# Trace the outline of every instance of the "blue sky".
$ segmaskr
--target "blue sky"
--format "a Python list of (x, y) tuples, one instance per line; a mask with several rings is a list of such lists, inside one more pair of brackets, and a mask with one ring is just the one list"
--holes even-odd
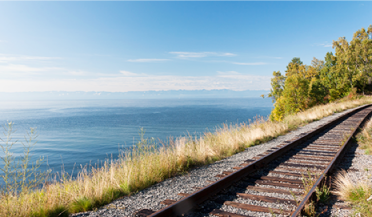
[(237, 90), (269, 90), (272, 71), (284, 72), (287, 64), (294, 57), (300, 57), (305, 64), (310, 64), (313, 57), (323, 59), (327, 51), (332, 51), (332, 41), (344, 36), (350, 41), (354, 32), (363, 27), (367, 28), (372, 22), (372, 2), (0, 2), (0, 92), (57, 91), (95, 91), (124, 92), (128, 91), (224, 89)]

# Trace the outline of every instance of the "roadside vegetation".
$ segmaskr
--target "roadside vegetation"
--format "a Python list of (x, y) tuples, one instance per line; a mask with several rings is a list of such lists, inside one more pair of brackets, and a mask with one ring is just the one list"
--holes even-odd
[(365, 154), (370, 155), (372, 155), (372, 119), (370, 119), (365, 125), (361, 132), (357, 135), (357, 140), (359, 147), (360, 148), (364, 150), (365, 150)]
[(274, 103), (274, 109), (270, 116), (270, 120), (282, 121), (285, 116), (299, 112), (320, 104), (325, 104), (345, 97), (354, 98), (358, 93), (364, 95), (366, 91), (371, 91), (372, 63), (372, 25), (370, 25), (367, 30), (363, 28), (354, 33), (353, 39), (349, 42), (343, 36), (336, 41), (333, 41), (333, 47), (336, 53), (328, 52), (323, 61), (315, 58), (312, 60), (311, 65), (305, 65), (298, 57), (294, 58), (288, 65), (284, 75), (279, 71), (274, 71), (271, 81), (272, 89), (268, 96), (272, 98)]
[[(333, 193), (337, 195), (342, 199), (349, 202), (354, 210), (354, 214), (357, 214), (359, 216), (372, 216), (372, 183), (370, 180), (370, 176), (368, 180), (362, 181), (353, 180), (350, 174), (345, 171), (341, 171), (336, 177), (334, 182), (335, 184), (335, 190)], [(362, 130), (357, 134), (356, 138), (358, 145), (358, 147), (364, 150), (366, 155), (372, 155), (372, 119), (370, 119), (364, 126)], [(367, 173), (369, 168), (366, 168)]]
[(359, 213), (358, 216), (372, 216), (372, 184), (370, 180), (368, 180), (361, 182), (357, 182), (351, 178), (349, 174), (345, 171), (341, 171), (336, 177), (335, 182), (334, 180), (336, 191), (332, 192), (339, 196), (344, 200), (350, 202), (354, 210), (355, 214)]
[[(2, 157), (3, 165), (7, 165), (7, 159), (12, 159), (9, 168), (18, 168), (8, 170), (5, 166), (1, 177), (6, 184), (1, 186), (0, 201), (0, 216), (67, 216), (71, 213), (93, 210), (120, 197), (132, 194), (175, 175), (182, 174), (197, 166), (205, 165), (230, 156), (245, 149), (245, 148), (265, 142), (311, 122), (342, 111), (362, 105), (372, 103), (372, 97), (356, 94), (367, 89), (363, 79), (358, 77), (358, 82), (354, 84), (354, 76), (351, 83), (345, 82), (341, 93), (335, 95), (330, 89), (322, 99), (328, 99), (317, 101), (311, 97), (315, 93), (307, 90), (313, 90), (314, 84), (308, 82), (319, 76), (314, 68), (316, 76), (309, 76), (300, 73), (309, 71), (310, 67), (303, 65), (299, 58), (295, 58), (289, 65), (286, 77), (274, 72), (273, 88), (269, 96), (274, 98), (275, 105), (269, 120), (260, 118), (238, 125), (225, 125), (214, 132), (206, 132), (202, 137), (181, 137), (170, 140), (159, 145), (152, 139), (146, 138), (142, 130), (141, 139), (128, 151), (122, 152), (117, 160), (106, 160), (102, 165), (83, 168), (75, 178), (63, 173), (53, 177), (39, 173), (38, 168), (41, 161), (31, 162), (27, 151), (19, 158), (14, 158), (11, 149), (18, 142), (13, 142), (11, 137), (12, 131), (12, 123), (5, 124), (4, 137), (1, 144), (3, 151)], [(36, 165), (28, 170), (29, 178), (23, 179), (22, 172), (25, 167), (23, 162)], [(21, 188), (19, 180), (36, 180), (30, 187)], [(362, 70), (356, 67), (352, 68), (365, 77), (371, 68)], [(362, 35), (370, 36), (372, 26), (367, 30), (360, 30)], [(35, 137), (31, 136), (27, 139), (33, 148)], [(297, 84), (306, 84), (289, 88), (292, 80)], [(319, 62), (319, 68), (326, 68), (327, 61), (323, 65)], [(334, 75), (329, 71), (330, 81), (333, 81)], [(336, 47), (336, 57), (340, 59), (338, 52)], [(307, 85), (312, 88), (301, 89)], [(352, 63), (343, 69), (352, 67)], [(345, 71), (339, 71), (341, 76)], [(320, 97), (316, 93), (313, 97)], [(334, 88), (338, 89), (338, 83)]]

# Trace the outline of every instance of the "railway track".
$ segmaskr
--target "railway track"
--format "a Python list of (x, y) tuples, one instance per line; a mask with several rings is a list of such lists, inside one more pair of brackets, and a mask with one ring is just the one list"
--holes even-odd
[(168, 206), (160, 210), (156, 211), (144, 209), (137, 212), (136, 216), (164, 217), (185, 215), (190, 216), (213, 216), (232, 217), (255, 216), (301, 216), (306, 206), (316, 198), (316, 190), (327, 181), (327, 175), (334, 170), (344, 154), (348, 143), (359, 127), (372, 111), (372, 105), (367, 105), (351, 111), (340, 117), (308, 133), (304, 133), (293, 139), (285, 142), (251, 159), (247, 159), (244, 163), (218, 175), (219, 179), (202, 188), (196, 188), (195, 192), (191, 194), (179, 193), (183, 198), (178, 201), (168, 200), (160, 202)]

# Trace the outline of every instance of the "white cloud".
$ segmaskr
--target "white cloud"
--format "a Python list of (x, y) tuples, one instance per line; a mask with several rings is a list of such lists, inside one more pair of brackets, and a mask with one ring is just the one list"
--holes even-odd
[(3, 78), (22, 77), (28, 77), (37, 75), (41, 75), (46, 76), (60, 74), (78, 74), (75, 72), (68, 72), (63, 68), (46, 66), (44, 61), (48, 60), (61, 59), (57, 57), (30, 56), (20, 55), (16, 55), (0, 54), (0, 72)]
[(132, 77), (134, 77), (138, 76), (140, 75), (132, 72), (122, 70), (119, 72), (125, 76)]
[(6, 65), (0, 65), (0, 71), (5, 72), (36, 72), (51, 71), (60, 70), (63, 68), (53, 67), (33, 67), (24, 65), (14, 64), (10, 64)]
[(26, 80), (0, 80), (0, 92), (16, 92), (39, 91), (94, 91), (99, 92), (103, 91), (112, 92), (142, 91), (157, 90), (200, 90), (204, 89), (208, 90), (217, 89), (244, 90), (269, 90), (271, 77), (265, 76), (244, 75), (233, 71), (225, 72), (220, 72), (215, 76), (185, 76), (163, 75), (159, 76), (138, 74), (125, 71), (120, 71), (124, 76), (112, 77), (106, 77), (90, 79), (66, 79)]
[(36, 60), (40, 61), (51, 60), (60, 59), (62, 58), (56, 57), (50, 57), (34, 56), (30, 56), (12, 55), (0, 54), (0, 63), (6, 63), (18, 61), (25, 61)]
[(217, 71), (218, 75), (237, 75), (241, 74), (235, 71), (228, 71), (224, 72), (220, 71)]
[(66, 73), (70, 74), (74, 76), (83, 76), (88, 74), (88, 72), (80, 70), (76, 70), (74, 71), (69, 71)]
[(7, 64), (1, 65), (0, 63), (0, 69), (1, 77), (4, 78), (21, 78), (26, 77), (34, 79), (44, 79), (48, 77), (55, 76), (65, 77), (86, 76), (90, 75), (91, 76), (98, 76), (97, 73), (90, 73), (86, 71), (78, 70), (69, 70), (64, 68), (56, 67), (38, 67), (26, 65), (16, 64)]
[(29, 60), (49, 60), (62, 59), (59, 57), (48, 57), (32, 56), (22, 56), (20, 57), (22, 61), (22, 59)]
[(16, 61), (17, 59), (18, 58), (8, 56), (4, 56), (0, 55), (0, 63), (6, 63), (12, 61)]
[[(253, 81), (260, 83), (259, 81), (270, 81), (271, 77), (267, 76), (263, 76), (249, 75), (243, 74), (233, 71), (229, 71), (225, 72), (218, 72), (218, 73), (217, 77), (225, 79), (231, 79), (231, 81), (243, 81), (243, 82), (247, 81), (250, 83), (255, 82)], [(261, 82), (264, 87), (266, 84), (265, 82)]]
[(230, 53), (224, 53), (221, 55), (217, 55), (220, 56), (236, 56), (236, 54)]
[(169, 61), (169, 59), (130, 59), (126, 61), (130, 62), (160, 62)]
[(212, 52), (170, 52), (168, 53), (176, 55), (176, 57), (181, 58), (199, 58), (211, 56), (236, 56), (236, 54), (230, 53)]
[(261, 62), (253, 62), (249, 63), (237, 62), (233, 62), (233, 64), (240, 65), (266, 65), (269, 63)]
[[(208, 90), (215, 89), (247, 90), (264, 89), (269, 89), (271, 77), (246, 75), (233, 71), (220, 72), (213, 76), (187, 76), (165, 75), (152, 75), (123, 70), (115, 73), (97, 73), (56, 67), (40, 66), (39, 61), (58, 59), (54, 57), (24, 56), (6, 55), (0, 53), (0, 71), (1, 75), (0, 82), (0, 92), (17, 92), (40, 91), (93, 91), (98, 92), (102, 91), (113, 92), (141, 91), (156, 90), (199, 90), (204, 89)], [(235, 56), (235, 54), (229, 53), (207, 52), (171, 52), (179, 58), (196, 58), (212, 56)], [(133, 59), (128, 62), (156, 62), (167, 61), (170, 59)]]

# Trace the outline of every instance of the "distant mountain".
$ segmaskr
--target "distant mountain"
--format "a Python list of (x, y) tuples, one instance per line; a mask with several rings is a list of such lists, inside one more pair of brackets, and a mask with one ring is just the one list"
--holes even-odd
[(256, 90), (236, 91), (224, 89), (225, 90), (181, 90), (159, 91), (151, 91), (113, 92), (30, 92), (8, 93), (0, 92), (0, 100), (72, 100), (97, 99), (150, 99), (193, 98), (236, 98), (259, 97), (260, 95), (270, 93), (266, 90)]

